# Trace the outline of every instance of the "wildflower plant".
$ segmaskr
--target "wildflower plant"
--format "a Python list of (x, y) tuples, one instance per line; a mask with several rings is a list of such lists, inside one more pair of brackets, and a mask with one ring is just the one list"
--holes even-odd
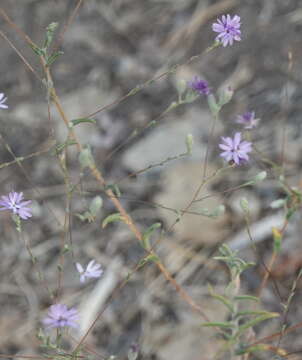
[[(29, 64), (25, 63), (42, 83), (46, 89), (48, 106), (53, 103), (66, 126), (67, 135), (63, 143), (56, 143), (51, 150), (60, 167), (66, 191), (66, 209), (64, 221), (57, 221), (62, 229), (59, 257), (57, 267), (58, 275), (57, 288), (49, 289), (47, 283), (38, 269), (40, 283), (45, 286), (52, 304), (49, 308), (46, 316), (40, 317), (39, 322), (44, 325), (37, 335), (43, 347), (43, 357), (65, 360), (69, 359), (101, 357), (84, 342), (106, 309), (101, 309), (87, 330), (69, 353), (66, 349), (64, 340), (69, 341), (67, 329), (81, 329), (81, 320), (78, 310), (74, 307), (69, 307), (60, 300), (64, 294), (64, 280), (63, 273), (67, 257), (75, 265), (74, 274), (83, 284), (89, 279), (102, 279), (103, 267), (93, 259), (85, 267), (71, 240), (72, 227), (72, 215), (89, 227), (92, 223), (100, 230), (119, 222), (128, 228), (141, 247), (143, 255), (133, 268), (115, 288), (114, 295), (124, 287), (135, 272), (142, 269), (147, 263), (155, 266), (185, 302), (204, 320), (202, 326), (215, 328), (223, 339), (224, 343), (217, 356), (228, 353), (231, 360), (250, 354), (256, 350), (269, 348), (264, 344), (251, 345), (250, 335), (258, 324), (279, 316), (279, 314), (256, 309), (251, 311), (247, 303), (260, 303), (260, 297), (242, 293), (242, 273), (255, 265), (238, 257), (237, 252), (226, 245), (221, 246), (215, 260), (223, 262), (228, 269), (229, 281), (222, 294), (216, 293), (213, 287), (209, 286), (210, 295), (225, 306), (228, 312), (228, 318), (213, 323), (200, 305), (199, 306), (168, 270), (157, 253), (157, 244), (164, 238), (165, 230), (161, 222), (150, 223), (146, 226), (136, 223), (124, 205), (119, 182), (107, 183), (94, 154), (93, 148), (88, 144), (82, 144), (75, 130), (78, 125), (91, 126), (96, 124), (94, 117), (101, 109), (88, 116), (69, 120), (59, 98), (52, 76), (52, 66), (62, 53), (53, 42), (58, 23), (51, 23), (46, 29), (44, 42), (38, 46), (27, 36), (23, 36), (40, 61), (43, 74), (42, 79)], [(245, 130), (255, 129), (259, 122), (253, 111), (238, 115), (235, 122), (243, 126), (243, 132), (237, 132), (231, 137), (223, 135), (219, 142), (216, 126), (219, 121), (225, 121), (221, 116), (221, 111), (226, 104), (230, 103), (234, 95), (233, 87), (227, 86), (217, 93), (209, 82), (196, 75), (190, 82), (182, 81), (177, 86), (178, 93), (175, 98), (157, 118), (143, 128), (141, 132), (134, 130), (131, 140), (148, 127), (157, 125), (162, 118), (180, 106), (188, 105), (202, 97), (206, 99), (212, 118), (206, 151), (204, 158), (200, 185), (186, 208), (176, 209), (161, 206), (175, 213), (175, 221), (169, 228), (168, 232), (190, 212), (192, 204), (203, 199), (199, 198), (204, 186), (223, 172), (234, 171), (241, 171), (240, 165), (250, 166), (250, 153), (254, 150), (258, 153), (255, 145), (244, 138), (251, 134)], [(273, 228), (274, 256), (280, 251), (283, 236), (289, 220), (302, 206), (302, 195), (300, 190), (288, 184), (279, 167), (271, 161), (272, 169), (279, 172), (279, 182), (285, 194), (282, 198), (272, 203), (272, 208), (285, 208), (285, 225), (281, 229)], [(239, 16), (226, 14), (212, 24), (212, 29), (216, 34), (215, 43), (204, 52), (210, 52), (220, 45), (224, 47), (233, 45), (235, 41), (241, 41), (241, 20)], [(81, 182), (87, 173), (95, 179), (95, 184), (107, 200), (114, 206), (114, 210), (99, 222), (98, 216), (103, 205), (103, 197), (96, 195), (83, 213), (73, 213), (72, 201), (74, 194), (87, 195)], [(0, 211), (9, 211), (17, 225), (17, 230), (21, 233), (21, 221), (32, 218), (31, 200), (24, 200), (23, 193), (13, 191), (6, 195), (1, 196)], [(194, 145), (193, 134), (187, 134), (184, 140), (186, 150), (178, 155), (170, 157), (139, 171), (136, 175), (178, 159), (191, 156)], [(76, 148), (80, 181), (76, 184), (70, 173), (67, 157), (70, 146)], [(131, 90), (121, 98), (120, 102), (136, 94), (155, 81), (176, 72), (177, 65)], [(219, 156), (227, 162), (212, 175), (208, 176), (207, 169), (211, 149), (216, 154), (218, 148), (222, 151)], [(196, 215), (214, 218), (221, 216), (227, 207), (221, 203), (216, 209), (212, 210), (202, 208)], [(266, 179), (267, 172), (262, 170), (259, 174), (244, 182), (240, 187), (252, 186)], [(136, 342), (129, 349), (128, 360), (135, 360), (138, 356), (140, 348)], [(34, 266), (39, 266), (38, 262), (28, 242), (24, 242)], [(247, 229), (249, 234), (248, 201), (242, 201)], [(5, 93), (0, 93), (0, 109), (7, 109)], [(285, 304), (285, 316), (296, 287), (295, 282), (288, 300)], [(14, 155), (14, 162), (23, 170), (21, 160)], [(183, 64), (188, 65), (199, 56), (191, 58)], [(263, 287), (266, 283), (268, 275), (263, 280)], [(57, 335), (55, 339), (51, 337), (53, 333)], [(221, 163), (216, 155), (217, 163)]]
[(240, 290), (241, 284), (241, 276), (243, 272), (256, 264), (246, 262), (237, 255), (236, 251), (232, 251), (227, 245), (222, 245), (219, 250), (220, 254), (213, 259), (224, 262), (227, 266), (230, 276), (230, 281), (223, 294), (216, 294), (210, 286), (210, 295), (225, 306), (229, 312), (229, 320), (222, 322), (207, 322), (202, 324), (202, 326), (210, 327), (214, 327), (220, 330), (220, 334), (224, 337), (225, 343), (221, 352), (230, 354), (231, 359), (241, 355), (247, 354), (260, 349), (260, 347), (253, 348), (248, 346), (250, 330), (255, 326), (266, 320), (278, 317), (279, 313), (268, 312), (261, 310), (250, 310), (250, 308), (245, 309), (245, 305), (252, 301), (257, 303), (261, 299), (251, 295), (241, 294)]

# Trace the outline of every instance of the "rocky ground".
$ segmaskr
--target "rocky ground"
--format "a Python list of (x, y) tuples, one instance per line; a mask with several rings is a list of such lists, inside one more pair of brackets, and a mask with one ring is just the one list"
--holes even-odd
[[(217, 144), (221, 135), (231, 135), (235, 130), (234, 117), (247, 110), (254, 110), (261, 121), (251, 138), (257, 147), (268, 158), (284, 165), (290, 184), (301, 188), (302, 147), (301, 136), (301, 50), (302, 6), (298, 0), (211, 0), (86, 0), (63, 35), (54, 42), (64, 53), (52, 67), (54, 83), (66, 114), (71, 119), (92, 115), (97, 124), (80, 124), (76, 130), (82, 144), (90, 144), (98, 164), (109, 184), (117, 183), (121, 192), (121, 201), (142, 230), (159, 221), (167, 231), (177, 218), (176, 210), (186, 206), (200, 183), (212, 118), (203, 98), (162, 115), (169, 105), (177, 99), (177, 84), (196, 75), (206, 79), (214, 91), (230, 85), (236, 91), (232, 100), (224, 109), (211, 142), (208, 174), (212, 174), (222, 165)], [(81, 171), (75, 152), (71, 148), (67, 159), (71, 182), (82, 185), (72, 198), (69, 232), (64, 234), (57, 220), (64, 221), (66, 205), (64, 178), (52, 144), (65, 141), (67, 132), (54, 106), (49, 117), (45, 87), (24, 64), (3, 35), (7, 37), (41, 77), (42, 71), (37, 58), (19, 33), (0, 16), (1, 45), (0, 90), (8, 96), (9, 109), (0, 111), (0, 193), (5, 194), (11, 190), (24, 191), (27, 198), (33, 199), (33, 218), (24, 224), (21, 240), (8, 214), (1, 213), (0, 314), (0, 354), (39, 354), (36, 332), (51, 300), (45, 285), (53, 290), (57, 284), (57, 268), (62, 237), (72, 244), (73, 254), (66, 257), (61, 301), (79, 307), (83, 319), (79, 333), (73, 336), (81, 336), (99, 311), (106, 309), (87, 340), (87, 344), (105, 357), (114, 355), (124, 359), (131, 343), (139, 343), (143, 359), (212, 359), (219, 343), (210, 330), (199, 327), (202, 321), (179, 296), (151, 263), (133, 275), (122, 291), (116, 288), (145, 253), (124, 224), (112, 224), (102, 230), (99, 222), (115, 210), (89, 174)], [(269, 204), (283, 194), (277, 181), (273, 179), (271, 167), (264, 164), (255, 153), (249, 167), (238, 168), (217, 177), (203, 188), (201, 196), (212, 195), (190, 208), (193, 213), (225, 204), (227, 213), (215, 219), (188, 213), (170, 230), (163, 235), (156, 249), (163, 262), (179, 283), (213, 320), (225, 320), (225, 310), (209, 297), (207, 283), (211, 283), (217, 292), (222, 290), (227, 280), (226, 270), (211, 258), (221, 242), (228, 242), (245, 259), (258, 264), (243, 277), (243, 290), (254, 294), (263, 278), (262, 262), (269, 262), (272, 248), (271, 227), (283, 225), (283, 211), (270, 209)], [(76, 0), (2, 0), (0, 6), (34, 42), (41, 44), (48, 23), (59, 22), (59, 35), (76, 5)], [(301, 213), (297, 212), (290, 222), (271, 282), (262, 294), (262, 306), (271, 311), (281, 312), (301, 265)], [(231, 47), (215, 49), (153, 83), (124, 101), (116, 101), (135, 87), (202, 52), (213, 42), (212, 22), (223, 13), (239, 14), (242, 20), (242, 40)], [(106, 269), (102, 278), (85, 286), (80, 285), (74, 269), (74, 261), (88, 262), (93, 257)], [(75, 214), (84, 212), (95, 195), (103, 196), (104, 205), (96, 221), (90, 224), (81, 222)], [(245, 196), (250, 204), (251, 231), (257, 244), (256, 252), (251, 250), (239, 201)], [(301, 285), (298, 281), (297, 292), (285, 321), (288, 326), (302, 321), (299, 299)], [(225, 193), (221, 191), (240, 185), (265, 169), (269, 179), (254, 186)], [(298, 351), (301, 347), (299, 330), (283, 337), (282, 346), (289, 351)], [(280, 320), (265, 323), (257, 329), (257, 339), (280, 330)], [(44, 277), (42, 284), (24, 246), (24, 241), (29, 243)], [(193, 156), (179, 157), (186, 150), (185, 139), (188, 132), (194, 135)], [(42, 152), (26, 160), (6, 167), (1, 164), (36, 152)], [(167, 158), (176, 156), (180, 158), (166, 162)], [(111, 103), (101, 112), (93, 113)], [(260, 354), (255, 359), (268, 358)]]

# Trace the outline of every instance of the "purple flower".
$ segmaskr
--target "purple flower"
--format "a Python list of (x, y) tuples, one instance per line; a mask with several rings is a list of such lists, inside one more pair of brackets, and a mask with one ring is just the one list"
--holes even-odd
[(240, 165), (247, 162), (249, 160), (249, 156), (247, 154), (252, 151), (251, 145), (253, 145), (249, 142), (245, 141), (241, 141), (241, 133), (237, 132), (234, 136), (234, 138), (233, 139), (229, 137), (222, 137), (222, 139), (223, 143), (219, 144), (219, 147), (223, 150), (225, 151), (220, 154), (221, 158), (222, 157), (228, 162), (233, 161), (236, 165)]
[(101, 276), (103, 272), (102, 268), (101, 270), (101, 265), (97, 263), (95, 263), (95, 260), (91, 260), (88, 264), (85, 271), (84, 269), (80, 263), (76, 263), (76, 267), (78, 271), (80, 274), (80, 280), (83, 284), (86, 280), (86, 278), (97, 278)]
[(193, 80), (188, 83), (188, 86), (192, 89), (197, 92), (201, 95), (208, 95), (210, 94), (210, 90), (208, 84), (208, 82), (196, 76), (195, 76)]
[(236, 14), (232, 19), (229, 14), (227, 15), (223, 15), (221, 20), (217, 18), (217, 23), (212, 24), (212, 30), (215, 32), (220, 33), (216, 36), (215, 40), (221, 42), (224, 47), (226, 47), (229, 43), (229, 45), (233, 45), (233, 40), (239, 41), (241, 40), (240, 21), (240, 17)]
[(77, 328), (78, 326), (79, 325), (75, 322), (77, 321), (79, 317), (78, 312), (75, 308), (72, 308), (68, 309), (66, 305), (62, 304), (55, 304), (51, 306), (48, 312), (48, 316), (44, 318), (43, 323), (47, 328), (51, 328), (70, 327)]
[(261, 119), (256, 118), (255, 120), (255, 112), (245, 112), (244, 114), (240, 115), (237, 116), (236, 122), (240, 124), (243, 124), (245, 129), (250, 129), (255, 128), (260, 120)]
[(15, 214), (19, 216), (20, 218), (25, 220), (31, 217), (32, 216), (31, 209), (26, 206), (31, 203), (31, 200), (25, 201), (23, 201), (23, 194), (22, 192), (18, 193), (13, 191), (8, 194), (8, 196), (1, 196), (0, 204), (1, 206), (0, 211), (6, 210), (10, 210)]
[(7, 96), (6, 98), (4, 93), (0, 93), (0, 108), (5, 109), (9, 108), (8, 107), (5, 103), (7, 99)]

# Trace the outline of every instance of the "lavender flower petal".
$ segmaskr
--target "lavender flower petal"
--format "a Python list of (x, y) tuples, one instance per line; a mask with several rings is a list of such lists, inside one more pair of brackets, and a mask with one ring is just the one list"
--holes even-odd
[(8, 196), (1, 196), (0, 204), (1, 206), (0, 211), (6, 210), (10, 210), (14, 214), (19, 216), (20, 218), (25, 220), (31, 217), (32, 217), (31, 208), (27, 207), (31, 202), (31, 200), (23, 201), (23, 194), (22, 192), (18, 193), (13, 191), (8, 194)]
[(210, 93), (210, 89), (208, 85), (208, 82), (196, 76), (195, 76), (193, 80), (189, 82), (188, 81), (188, 86), (192, 89), (197, 92), (201, 95), (209, 95)]
[(249, 159), (248, 153), (252, 151), (252, 144), (249, 142), (245, 141), (241, 141), (241, 133), (237, 132), (234, 136), (234, 138), (227, 137), (222, 137), (222, 143), (218, 146), (224, 151), (219, 155), (222, 157), (228, 162), (233, 162), (237, 165), (241, 165), (247, 162)]
[(7, 99), (7, 96), (6, 98), (4, 93), (0, 93), (0, 108), (5, 109), (9, 108), (8, 107), (5, 103)]
[(255, 128), (258, 124), (260, 120), (259, 118), (255, 118), (255, 111), (251, 112), (248, 111), (241, 115), (238, 115), (236, 121), (236, 122), (240, 124), (244, 125), (244, 129), (251, 129)]
[(97, 278), (101, 276), (103, 272), (103, 269), (102, 269), (100, 264), (96, 263), (95, 264), (95, 260), (91, 260), (88, 264), (86, 268), (86, 271), (80, 263), (76, 263), (76, 266), (77, 270), (80, 274), (80, 282), (82, 282), (82, 283), (86, 281), (86, 278)]
[(217, 19), (217, 23), (212, 24), (212, 29), (213, 31), (218, 33), (218, 34), (215, 39), (217, 41), (221, 42), (224, 47), (228, 45), (233, 45), (234, 40), (239, 41), (241, 40), (241, 33), (240, 28), (241, 24), (240, 22), (240, 18), (237, 14), (233, 18), (228, 14), (227, 16), (223, 15), (221, 19)]
[(78, 326), (79, 325), (75, 322), (77, 321), (79, 317), (78, 312), (75, 308), (68, 309), (66, 305), (62, 304), (55, 304), (51, 306), (48, 312), (48, 316), (43, 319), (43, 324), (48, 328), (53, 328), (70, 327), (77, 328)]

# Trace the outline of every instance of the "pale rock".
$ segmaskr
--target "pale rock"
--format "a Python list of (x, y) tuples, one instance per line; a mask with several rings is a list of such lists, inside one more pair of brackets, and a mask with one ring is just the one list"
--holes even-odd
[[(180, 317), (179, 321), (177, 325), (170, 322), (162, 322), (155, 321), (151, 324), (143, 324), (143, 328), (144, 336), (142, 340), (142, 346), (144, 354), (148, 355), (153, 353), (155, 348), (160, 360), (170, 359), (177, 360), (189, 359), (194, 360), (210, 360), (214, 359), (222, 345), (222, 340), (214, 337), (216, 330), (200, 326), (204, 321), (199, 315), (195, 313), (188, 307), (180, 312), (179, 310), (177, 313)], [(216, 300), (208, 296), (203, 295), (200, 300), (200, 305), (202, 309), (212, 321), (225, 321), (227, 314), (226, 308)]]
[[(162, 191), (155, 196), (155, 202), (167, 207), (179, 210), (184, 209), (189, 204), (202, 181), (202, 162), (187, 162), (183, 161), (173, 166), (169, 166), (162, 174)], [(174, 234), (178, 241), (191, 241), (196, 243), (210, 245), (218, 242), (224, 239), (228, 232), (227, 227), (227, 215), (223, 214), (216, 218), (210, 218), (205, 216), (189, 214), (185, 214), (181, 219), (173, 228)], [(197, 198), (200, 198), (211, 193), (213, 196), (193, 204), (189, 209), (190, 211), (199, 212), (206, 208), (211, 211), (215, 210), (218, 206), (224, 204), (221, 196), (211, 190), (209, 185), (205, 185)], [(160, 214), (165, 221), (167, 228), (174, 223), (177, 218), (176, 213), (159, 207)], [(207, 175), (210, 176), (217, 170), (212, 165), (208, 167)]]
[[(173, 118), (165, 118), (162, 123), (158, 124), (154, 130), (147, 136), (142, 138), (124, 153), (123, 158), (124, 165), (134, 171), (138, 171), (154, 164), (161, 162), (170, 157), (176, 156), (187, 151), (185, 143), (187, 134), (192, 134), (194, 143), (190, 159), (199, 160), (203, 159), (206, 151), (206, 144), (201, 142), (201, 139), (208, 135), (212, 120), (210, 112), (191, 107), (180, 120), (175, 121)], [(218, 128), (221, 124), (217, 124), (216, 131), (219, 132)], [(153, 169), (160, 169), (161, 171), (162, 167), (157, 167)]]

